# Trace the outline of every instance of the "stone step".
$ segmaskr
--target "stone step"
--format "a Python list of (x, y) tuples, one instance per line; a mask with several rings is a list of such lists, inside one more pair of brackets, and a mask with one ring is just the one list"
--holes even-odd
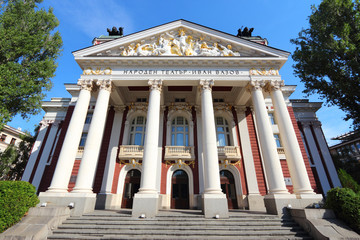
[(212, 231), (217, 230), (221, 231), (222, 230), (234, 231), (241, 230), (247, 231), (248, 230), (258, 231), (287, 230), (296, 230), (300, 231), (302, 227), (296, 226), (291, 227), (285, 226), (236, 226), (236, 229), (232, 226), (216, 225), (208, 225), (202, 226), (204, 225), (180, 226), (156, 225), (137, 225), (139, 226), (130, 225), (80, 225), (64, 224), (57, 229), (96, 229), (100, 230), (108, 229), (106, 230), (114, 229), (119, 230), (123, 229), (128, 230), (171, 230), (193, 230), (197, 231), (212, 230)]
[(117, 235), (133, 235), (150, 236), (154, 235), (177, 236), (198, 236), (202, 237), (207, 236), (216, 236), (220, 237), (225, 236), (278, 236), (289, 235), (304, 236), (307, 234), (304, 232), (295, 232), (291, 230), (278, 230), (280, 229), (262, 231), (247, 230), (238, 230), (238, 229), (231, 231), (227, 229), (223, 230), (208, 230), (204, 231), (188, 230), (176, 230), (170, 229), (159, 232), (158, 230), (150, 230), (148, 229), (143, 231), (139, 230), (135, 230), (127, 229), (129, 230), (121, 229), (58, 229), (53, 231), (54, 234), (70, 234), (86, 236), (94, 236)]
[(198, 212), (160, 212), (156, 218), (146, 219), (133, 218), (129, 213), (121, 211), (96, 211), (79, 217), (71, 217), (65, 221), (53, 233), (48, 239), (191, 239), (277, 239), (311, 239), (305, 231), (292, 220), (282, 219), (274, 215), (268, 215), (263, 213), (237, 212), (230, 212), (230, 219), (206, 219)]
[(151, 226), (155, 225), (178, 226), (191, 226), (196, 225), (200, 226), (207, 225), (209, 226), (214, 225), (241, 226), (260, 226), (258, 225), (267, 226), (296, 226), (297, 224), (292, 221), (283, 222), (277, 221), (246, 221), (228, 222), (212, 220), (194, 221), (158, 221), (134, 220), (122, 221), (100, 220), (96, 221), (92, 220), (79, 220), (69, 219), (63, 222), (64, 225), (73, 224), (82, 225), (80, 224), (97, 225), (110, 225), (125, 226), (134, 225), (132, 226), (139, 225), (151, 225)]
[[(198, 236), (176, 236), (176, 238), (173, 236), (154, 235), (150, 236), (142, 235), (143, 236), (125, 235), (117, 235), (95, 236), (85, 236), (69, 234), (63, 234), (59, 235), (48, 236), (48, 239), (73, 239), (82, 240), (105, 239), (129, 240), (155, 239), (164, 239), (193, 240), (220, 240), (219, 236), (208, 236), (204, 237)], [(297, 237), (293, 235), (284, 235), (280, 236), (222, 236), (221, 239), (224, 240), (283, 240), (301, 240), (299, 239), (308, 240), (312, 240), (313, 238), (306, 236), (301, 236)]]

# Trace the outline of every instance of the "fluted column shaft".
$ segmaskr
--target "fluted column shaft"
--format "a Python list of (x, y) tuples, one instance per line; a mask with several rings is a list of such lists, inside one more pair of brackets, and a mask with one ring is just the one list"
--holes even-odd
[(92, 193), (92, 187), (98, 159), (105, 125), (108, 108), (109, 100), (111, 89), (111, 80), (104, 80), (96, 82), (99, 87), (99, 91), (93, 115), (85, 144), (84, 151), (79, 170), (75, 186), (72, 192), (81, 192)]
[(152, 194), (157, 193), (156, 186), (156, 172), (158, 156), (158, 143), (159, 133), (160, 111), (160, 103), (162, 84), (162, 80), (149, 80), (148, 85), (149, 83), (150, 88), (149, 103), (148, 107), (146, 127), (144, 147), (143, 160), (143, 169), (141, 179), (141, 183), (139, 193)]
[(52, 180), (50, 187), (48, 188), (48, 192), (67, 192), (72, 170), (77, 152), (85, 120), (87, 113), (90, 100), (91, 96), (92, 84), (92, 80), (80, 80), (77, 84), (81, 86), (81, 88), (77, 102), (69, 124), (65, 138), (63, 144)]
[(212, 98), (211, 87), (213, 84), (213, 80), (200, 80), (201, 90), (201, 105), (202, 123), (203, 129), (202, 133), (203, 137), (202, 141), (203, 141), (204, 164), (205, 180), (205, 186), (204, 193), (213, 194), (221, 194), (220, 179), (218, 157), (216, 138), (216, 133), (214, 117), (214, 112)]
[(274, 111), (285, 152), (286, 158), (290, 173), (294, 189), (293, 190), (295, 194), (314, 194), (313, 189), (312, 189), (300, 148), (290, 116), (286, 105), (284, 99), (281, 88), (283, 81), (271, 81), (268, 86), (274, 108)]
[(285, 184), (282, 170), (273, 134), (264, 99), (262, 89), (266, 85), (261, 81), (251, 81), (248, 87), (249, 87), (254, 108), (256, 119), (256, 124), (258, 132), (261, 147), (262, 155), (264, 162), (268, 186), (269, 190), (269, 194), (289, 194)]

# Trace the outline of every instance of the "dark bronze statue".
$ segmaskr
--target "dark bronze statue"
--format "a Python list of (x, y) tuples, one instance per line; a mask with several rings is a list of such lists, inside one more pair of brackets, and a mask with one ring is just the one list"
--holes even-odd
[(255, 28), (250, 28), (250, 31), (246, 26), (242, 31), (242, 28), (239, 28), (238, 31), (237, 37), (251, 37), (252, 33), (254, 29)]
[(116, 30), (118, 29), (114, 26), (111, 30), (108, 28), (107, 29), (108, 34), (109, 32), (109, 36), (123, 36), (123, 27), (119, 27), (119, 30)]

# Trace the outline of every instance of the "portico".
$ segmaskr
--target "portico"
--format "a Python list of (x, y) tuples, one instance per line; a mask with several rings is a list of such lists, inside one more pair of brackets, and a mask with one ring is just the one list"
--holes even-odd
[[(298, 129), (292, 120), (288, 98), (293, 90), (285, 85), (278, 71), (287, 59), (289, 53), (179, 19), (174, 22), (125, 37), (109, 40), (99, 39), (100, 44), (74, 52), (75, 60), (84, 71), (77, 83), (67, 87), (73, 98), (67, 103), (74, 111), (66, 113), (68, 121), (67, 131), (56, 141), (50, 165), (54, 164), (53, 174), (48, 170), (51, 181), (44, 192), (41, 188), (40, 201), (63, 206), (75, 201), (75, 215), (91, 211), (95, 208), (117, 209), (132, 201), (132, 217), (155, 217), (159, 209), (167, 209), (173, 206), (188, 206), (192, 208), (202, 209), (206, 218), (228, 218), (229, 199), (237, 204), (229, 206), (278, 213), (288, 204), (303, 206), (322, 199), (321, 195), (315, 194), (313, 177), (306, 154), (302, 150), (303, 144), (297, 135)], [(270, 118), (271, 113), (276, 118), (276, 124)], [(282, 146), (278, 145), (276, 134)], [(79, 154), (80, 146), (84, 151)]]

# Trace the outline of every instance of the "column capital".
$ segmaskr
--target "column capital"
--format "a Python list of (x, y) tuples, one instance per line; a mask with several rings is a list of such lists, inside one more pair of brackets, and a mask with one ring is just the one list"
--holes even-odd
[(312, 126), (317, 127), (321, 127), (322, 125), (320, 121), (312, 121), (311, 124)]
[(311, 123), (310, 121), (300, 121), (301, 126), (304, 127), (310, 127)]
[(151, 90), (157, 90), (161, 92), (162, 90), (162, 88), (163, 80), (159, 79), (150, 79), (148, 82), (148, 84)]
[(44, 119), (40, 121), (40, 128), (42, 129), (49, 126), (50, 124), (54, 123), (54, 120), (44, 120)]
[(242, 105), (240, 106), (234, 106), (235, 110), (237, 113), (246, 112), (247, 108), (246, 106)]
[(250, 80), (250, 81), (246, 87), (250, 92), (253, 90), (259, 90), (261, 91), (265, 86), (265, 81), (263, 80)]
[(124, 105), (114, 105), (114, 108), (115, 112), (123, 112), (126, 108), (126, 106)]
[(270, 80), (269, 82), (268, 80), (266, 87), (266, 91), (269, 92), (273, 90), (275, 91), (280, 90), (281, 90), (281, 89), (284, 85), (284, 81), (282, 80)]
[(81, 90), (85, 90), (92, 91), (93, 85), (93, 80), (89, 80), (79, 79), (77, 85), (79, 85), (81, 89)]
[(100, 90), (102, 90), (103, 89), (108, 91), (111, 92), (112, 86), (112, 81), (110, 80), (98, 80), (96, 83), (97, 87), (98, 85)]
[(212, 86), (214, 85), (214, 80), (212, 79), (201, 79), (200, 81), (200, 85), (202, 90), (212, 90)]

